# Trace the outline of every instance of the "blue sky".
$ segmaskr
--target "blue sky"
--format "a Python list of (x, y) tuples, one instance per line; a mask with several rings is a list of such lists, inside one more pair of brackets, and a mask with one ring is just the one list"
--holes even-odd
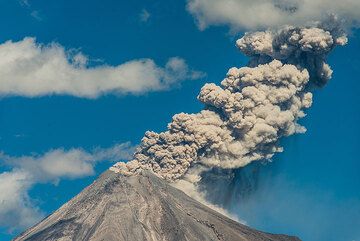
[[(136, 146), (146, 130), (164, 131), (173, 114), (181, 112), (198, 112), (203, 106), (195, 99), (202, 85), (208, 82), (220, 83), (231, 66), (244, 66), (248, 60), (237, 51), (234, 44), (241, 31), (233, 35), (226, 26), (216, 26), (200, 31), (192, 15), (186, 11), (186, 1), (168, 1), (117, 1), (113, 0), (95, 1), (42, 1), (38, 0), (18, 1), (2, 0), (0, 4), (0, 26), (2, 30), (0, 43), (10, 40), (19, 41), (26, 37), (35, 37), (37, 42), (45, 44), (56, 42), (65, 48), (80, 51), (88, 57), (90, 66), (106, 65), (118, 65), (134, 59), (151, 58), (160, 66), (164, 66), (170, 57), (178, 56), (184, 59), (191, 70), (201, 71), (207, 74), (195, 79), (187, 79), (164, 90), (133, 94), (106, 95), (93, 99), (59, 95), (30, 98), (22, 97), (1, 97), (0, 102), (0, 149), (5, 155), (13, 157), (39, 155), (58, 148), (64, 149), (79, 148), (85, 152), (92, 152), (96, 147), (108, 148), (117, 143), (130, 142)], [(333, 80), (324, 88), (315, 92), (313, 107), (307, 111), (308, 116), (302, 122), (308, 129), (307, 133), (282, 140), (285, 151), (274, 158), (273, 163), (261, 168), (260, 191), (243, 204), (233, 205), (232, 210), (254, 227), (270, 232), (295, 234), (306, 240), (359, 240), (360, 210), (360, 167), (358, 155), (360, 130), (360, 110), (359, 106), (360, 74), (358, 54), (360, 50), (360, 32), (354, 31), (347, 46), (336, 49), (328, 59), (334, 71)], [(94, 175), (64, 176), (34, 185), (29, 190), (29, 197), (42, 215), (51, 213), (93, 181), (97, 175), (109, 167), (110, 162), (103, 161), (96, 164)], [(0, 240), (9, 240), (22, 229), (9, 230), (5, 226), (0, 229)], [(12, 169), (0, 158), (0, 172)]]

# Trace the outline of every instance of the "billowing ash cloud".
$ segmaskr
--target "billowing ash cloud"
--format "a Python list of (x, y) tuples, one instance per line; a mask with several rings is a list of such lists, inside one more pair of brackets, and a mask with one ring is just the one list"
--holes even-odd
[(286, 24), (290, 24), (299, 26), (308, 23), (309, 20), (316, 21), (322, 21), (330, 14), (336, 14), (342, 18), (348, 26), (358, 25), (360, 18), (360, 1), (356, 0), (346, 0), (342, 1), (330, 0), (224, 0), (220, 1), (216, 0), (188, 0), (187, 9), (195, 18), (200, 29), (204, 29), (211, 25), (229, 25), (233, 30), (246, 29), (262, 29), (281, 26)]
[(246, 55), (250, 58), (250, 66), (256, 66), (260, 64), (269, 62), (273, 59), (278, 59), (284, 63), (291, 64), (307, 69), (312, 77), (316, 80), (317, 84), (325, 84), (331, 77), (332, 71), (325, 60), (326, 56), (332, 49), (335, 45), (344, 45), (348, 42), (346, 36), (342, 30), (337, 18), (333, 16), (325, 23), (317, 24), (320, 26), (304, 28), (288, 26), (278, 31), (263, 31), (246, 33), (244, 37), (240, 39), (236, 42), (237, 47)]
[(130, 175), (144, 169), (150, 169), (160, 176), (171, 181), (185, 178), (195, 182), (199, 173), (214, 167), (229, 169), (242, 167), (253, 161), (271, 159), (274, 154), (283, 150), (279, 145), (279, 139), (297, 133), (303, 133), (306, 129), (298, 124), (298, 120), (305, 116), (303, 110), (310, 107), (312, 103), (312, 96), (311, 91), (313, 84), (325, 84), (330, 78), (332, 72), (324, 57), (336, 46), (345, 44), (347, 40), (345, 35), (336, 28), (319, 24), (315, 26), (303, 27), (286, 27), (280, 30), (249, 33), (237, 41), (238, 48), (251, 59), (248, 67), (236, 68), (231, 68), (220, 86), (213, 84), (207, 84), (201, 89), (198, 99), (207, 106), (200, 113), (192, 114), (181, 113), (174, 116), (172, 122), (168, 124), (168, 130), (160, 133), (146, 132), (141, 144), (132, 161), (128, 163), (118, 163), (110, 169), (115, 171)]

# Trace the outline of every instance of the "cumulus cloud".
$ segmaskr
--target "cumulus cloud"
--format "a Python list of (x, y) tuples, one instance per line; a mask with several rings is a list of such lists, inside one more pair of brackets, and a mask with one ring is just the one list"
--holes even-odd
[(33, 224), (38, 221), (43, 217), (43, 213), (35, 206), (29, 197), (27, 193), (28, 189), (31, 187), (32, 183), (31, 179), (27, 173), (20, 170), (13, 170), (15, 171), (0, 173), (0, 226), (9, 228), (9, 231), (13, 231), (17, 228), (22, 228), (27, 227)]
[(350, 25), (359, 23), (360, 17), (360, 2), (357, 0), (346, 0), (342, 1), (326, 0), (225, 0), (221, 1), (213, 0), (188, 0), (187, 9), (195, 18), (200, 29), (204, 29), (211, 25), (229, 25), (233, 30), (248, 29), (263, 29), (271, 27), (276, 27), (289, 24), (300, 25), (306, 24), (309, 21), (321, 21), (330, 14), (336, 14)]
[(128, 142), (121, 144), (117, 144), (109, 148), (96, 148), (92, 151), (88, 152), (82, 149), (74, 148), (69, 150), (59, 149), (51, 150), (42, 155), (36, 155), (14, 157), (1, 153), (0, 158), (6, 166), (10, 167), (10, 171), (0, 173), (0, 226), (9, 228), (11, 230), (26, 228), (42, 218), (44, 213), (39, 209), (28, 194), (29, 190), (38, 183), (55, 183), (63, 179), (74, 179), (92, 175), (95, 173), (94, 168), (97, 163), (101, 161), (116, 161), (129, 159), (134, 149)]
[(170, 58), (164, 67), (157, 66), (154, 61), (150, 59), (144, 59), (134, 60), (115, 66), (104, 65), (92, 67), (88, 66), (89, 58), (80, 52), (66, 51), (64, 47), (56, 43), (45, 45), (37, 43), (34, 38), (25, 38), (17, 42), (10, 41), (0, 44), (0, 96), (21, 96), (32, 97), (48, 95), (70, 95), (78, 97), (93, 98), (109, 93), (120, 94), (140, 94), (148, 92), (165, 90), (187, 79), (197, 79), (203, 76), (202, 72), (191, 70), (183, 59), (176, 57)]

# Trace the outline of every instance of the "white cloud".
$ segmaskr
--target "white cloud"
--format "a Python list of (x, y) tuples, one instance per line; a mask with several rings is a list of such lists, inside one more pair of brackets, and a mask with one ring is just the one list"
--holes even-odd
[(145, 92), (166, 90), (184, 80), (200, 78), (203, 74), (200, 72), (190, 70), (184, 60), (177, 57), (170, 58), (165, 67), (159, 67), (150, 59), (144, 59), (134, 60), (115, 66), (104, 65), (93, 67), (87, 66), (88, 58), (81, 53), (74, 54), (73, 51), (66, 51), (61, 45), (54, 43), (47, 45), (37, 44), (34, 38), (26, 38), (21, 41), (17, 42), (8, 41), (0, 45), (0, 96), (21, 96), (32, 97), (57, 94), (62, 95), (69, 95), (88, 98), (95, 98), (101, 95), (110, 93), (119, 94), (140, 94)]
[(27, 191), (32, 186), (32, 182), (27, 173), (19, 170), (14, 170), (10, 172), (5, 172), (0, 174), (0, 226), (7, 227), (12, 231), (17, 228), (23, 228), (33, 224), (37, 221), (43, 216), (41, 212), (38, 208), (36, 208), (28, 196)]
[(12, 167), (10, 171), (0, 173), (0, 226), (9, 228), (11, 230), (26, 228), (42, 218), (43, 214), (29, 196), (28, 192), (32, 187), (38, 183), (55, 183), (62, 179), (74, 179), (92, 175), (95, 173), (94, 168), (97, 163), (101, 161), (116, 161), (129, 159), (134, 151), (134, 147), (127, 143), (117, 144), (109, 148), (96, 148), (90, 152), (80, 149), (73, 148), (69, 150), (59, 149), (51, 150), (42, 155), (33, 155), (29, 156), (13, 157), (0, 153), (0, 158), (6, 166)]
[(42, 155), (16, 157), (2, 156), (6, 163), (10, 165), (18, 168), (27, 172), (31, 178), (33, 180), (45, 182), (48, 181), (56, 181), (60, 178), (74, 178), (88, 176), (94, 174), (93, 166), (97, 160), (95, 160), (93, 155), (80, 149), (73, 149), (66, 151), (63, 149), (56, 149), (48, 152)]
[(19, 0), (19, 2), (21, 6), (30, 7), (30, 4), (28, 0)]
[(39, 21), (42, 21), (42, 18), (39, 12), (40, 11), (35, 10), (33, 11), (32, 11), (30, 15), (34, 18)]
[(147, 22), (149, 19), (151, 15), (150, 14), (146, 9), (142, 9), (142, 10), (139, 16), (141, 22)]
[(29, 0), (18, 0), (18, 1), (21, 6), (29, 11), (31, 17), (32, 17), (38, 21), (42, 21), (43, 20), (42, 18), (39, 10), (34, 10)]
[(211, 25), (228, 25), (234, 30), (245, 29), (260, 29), (288, 24), (303, 24), (309, 21), (317, 21), (321, 20), (329, 14), (336, 14), (350, 23), (359, 22), (360, 18), (360, 0), (345, 0), (341, 1), (329, 0), (224, 0), (220, 1), (216, 0), (188, 0), (187, 10), (194, 15), (200, 29), (203, 29)]

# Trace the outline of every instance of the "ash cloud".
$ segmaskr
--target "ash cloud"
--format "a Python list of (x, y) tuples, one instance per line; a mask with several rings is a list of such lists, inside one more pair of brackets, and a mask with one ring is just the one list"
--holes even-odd
[[(289, 174), (289, 164), (284, 160), (279, 159), (271, 163), (265, 163), (255, 162), (242, 168), (235, 170), (214, 169), (202, 174), (202, 182), (198, 185), (197, 190), (204, 198), (208, 202), (246, 220), (247, 224), (255, 228), (274, 232), (275, 230), (298, 236), (303, 240), (321, 241), (358, 240), (360, 232), (357, 228), (360, 224), (360, 203), (359, 199), (340, 198), (330, 190), (319, 187), (317, 183), (306, 184), (297, 182), (293, 175)], [(348, 224), (351, 219), (351, 225)]]
[(269, 62), (273, 59), (277, 59), (285, 63), (299, 66), (304, 69), (308, 70), (314, 81), (317, 85), (325, 85), (332, 75), (332, 71), (330, 67), (326, 62), (326, 56), (335, 46), (347, 44), (347, 38), (342, 26), (337, 17), (334, 15), (328, 18), (326, 22), (320, 23), (314, 26), (310, 25), (306, 28), (289, 26), (279, 30), (270, 30), (246, 33), (244, 37), (240, 39), (236, 42), (237, 47), (247, 56), (250, 58), (249, 66), (256, 66), (260, 64)]
[[(278, 30), (270, 30), (259, 32), (248, 33), (236, 42), (237, 47), (246, 55), (250, 57), (250, 61), (247, 67), (238, 68), (234, 67), (230, 69), (220, 86), (212, 83), (204, 85), (200, 92), (198, 99), (205, 105), (205, 109), (195, 114), (180, 113), (174, 116), (166, 131), (159, 133), (148, 131), (145, 135), (132, 161), (125, 163), (117, 163), (110, 169), (127, 175), (131, 175), (145, 169), (150, 169), (161, 177), (171, 181), (182, 179), (195, 183), (199, 181), (201, 173), (215, 168), (226, 169), (233, 169), (243, 167), (254, 161), (270, 160), (276, 152), (281, 152), (282, 148), (279, 144), (280, 138), (299, 133), (303, 133), (307, 130), (297, 122), (305, 116), (304, 110), (312, 105), (312, 90), (314, 86), (323, 86), (331, 77), (332, 70), (326, 62), (326, 57), (331, 50), (337, 46), (346, 44), (348, 39), (338, 24), (318, 23), (302, 27), (287, 26)], [(337, 23), (336, 18), (332, 18), (333, 23)]]

